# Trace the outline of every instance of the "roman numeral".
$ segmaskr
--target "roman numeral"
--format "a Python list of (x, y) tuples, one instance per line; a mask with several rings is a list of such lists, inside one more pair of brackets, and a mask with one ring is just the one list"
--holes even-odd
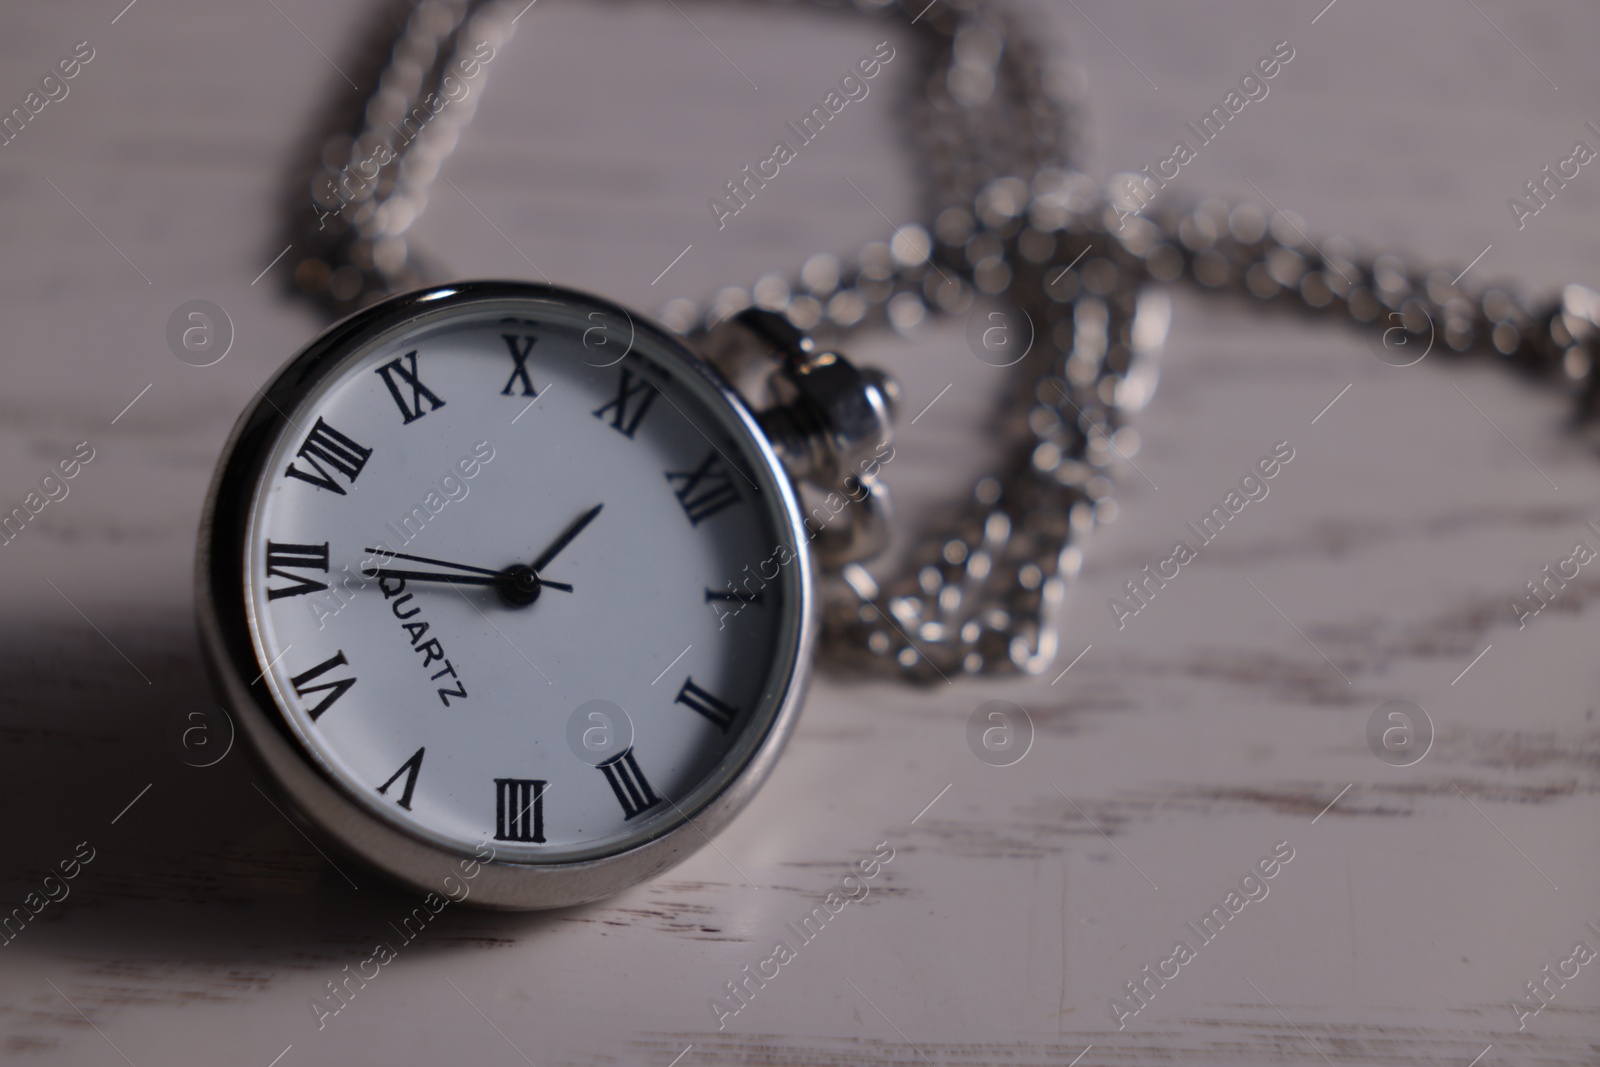
[(337, 483), (330, 472), (329, 467), (353, 484), (372, 453), (372, 449), (362, 446), (330, 425), (320, 416), (297, 453), (297, 457), (306, 461), (316, 473), (307, 473), (291, 462), (285, 474), (340, 495), (346, 495), (345, 489)]
[(612, 427), (631, 439), (659, 391), (655, 385), (641, 377), (636, 379), (628, 368), (622, 368), (617, 392), (613, 400), (593, 412), (594, 417), (603, 419), (608, 411), (612, 412), (610, 423)]
[(425, 752), (425, 747), (421, 747), (397, 770), (393, 776), (377, 789), (378, 794), (386, 795), (389, 788), (402, 774), (406, 774), (406, 781), (401, 796), (397, 802), (400, 807), (409, 811), (416, 781)]
[[(421, 382), (417, 370), (417, 351), (412, 351), (377, 368), (375, 372), (382, 376), (392, 397), (402, 413), (406, 425), (427, 414), (421, 409), (424, 398), (430, 403), (429, 412), (444, 406), (444, 402)], [(410, 387), (411, 395), (409, 404), (403, 393), (397, 379)]]
[(702, 715), (725, 733), (740, 709), (727, 704), (706, 690), (694, 683), (691, 676), (683, 684), (674, 702), (686, 705)]
[[(514, 368), (510, 378), (500, 395), (508, 396), (512, 395), (512, 388), (520, 379), (521, 387), (521, 396), (532, 398), (538, 395), (529, 376), (526, 361), (537, 338), (532, 336), (524, 336), (520, 338), (511, 334), (503, 334), (503, 338), (507, 344), (514, 363)], [(519, 349), (518, 340), (526, 342)]]
[(624, 811), (625, 819), (631, 819), (660, 802), (660, 798), (655, 794), (640, 770), (630, 746), (618, 755), (598, 765), (614, 792)]
[(760, 590), (750, 593), (741, 593), (733, 591), (719, 591), (708, 588), (705, 591), (705, 602), (709, 604), (716, 601), (732, 602), (742, 604), (754, 603), (759, 605), (764, 603), (764, 593)]
[(276, 544), (268, 540), (265, 560), (267, 576), (286, 579), (290, 585), (267, 588), (268, 600), (326, 590), (327, 584), (290, 573), (290, 569), (329, 571), (329, 550), (327, 542), (317, 545), (293, 544)]
[(543, 812), (544, 793), (548, 783), (543, 780), (529, 780), (496, 778), (494, 782), (496, 787), (496, 840), (544, 843)]
[(325, 682), (315, 685), (307, 684), (336, 667), (349, 665), (342, 649), (332, 657), (292, 678), (291, 682), (297, 695), (303, 700), (311, 693), (329, 691), (315, 707), (308, 709), (307, 713), (314, 722), (337, 700), (357, 682), (354, 677)]
[(730, 473), (723, 464), (714, 447), (695, 470), (686, 472), (666, 472), (668, 483), (675, 483), (674, 492), (692, 524), (696, 526), (703, 520), (740, 501), (740, 495)]

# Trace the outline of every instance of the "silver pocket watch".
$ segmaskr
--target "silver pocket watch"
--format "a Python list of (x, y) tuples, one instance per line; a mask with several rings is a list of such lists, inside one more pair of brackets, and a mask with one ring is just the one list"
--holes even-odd
[[(722, 336), (778, 356), (772, 408), (760, 413), (680, 340), (631, 311), (576, 291), (516, 282), (466, 282), (383, 299), (330, 328), (287, 364), (235, 426), (207, 501), (198, 562), (199, 612), (209, 668), (266, 769), (293, 806), (347, 852), (423, 892), (479, 860), (471, 900), (503, 908), (550, 908), (603, 898), (679, 863), (731, 820), (755, 794), (793, 728), (807, 683), (817, 629), (813, 542), (835, 555), (876, 548), (885, 498), (872, 473), (888, 449), (892, 385), (835, 353), (818, 351), (776, 316), (746, 313)], [(821, 469), (853, 486), (863, 519), (826, 527), (804, 514), (792, 477)]]

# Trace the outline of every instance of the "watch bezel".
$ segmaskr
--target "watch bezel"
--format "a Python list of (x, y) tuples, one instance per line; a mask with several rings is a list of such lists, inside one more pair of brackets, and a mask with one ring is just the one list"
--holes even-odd
[[(214, 474), (202, 516), (196, 563), (197, 614), (207, 668), (273, 782), (308, 822), (360, 860), (417, 889), (451, 896), (450, 879), (462, 882), (470, 865), (476, 867), (466, 899), (482, 906), (516, 909), (559, 907), (603, 898), (652, 877), (687, 858), (746, 807), (768, 774), (793, 729), (808, 681), (817, 628), (813, 564), (806, 546), (809, 536), (792, 482), (749, 406), (725, 379), (675, 335), (647, 319), (595, 295), (554, 285), (511, 281), (473, 281), (431, 286), (388, 298), (334, 323), (292, 357), (236, 422)], [(723, 425), (743, 433), (746, 457), (754, 463), (773, 526), (795, 546), (794, 618), (764, 699), (777, 705), (749, 756), (717, 791), (705, 797), (679, 821), (643, 841), (598, 858), (534, 863), (488, 860), (414, 835), (369, 810), (304, 747), (272, 694), (252, 638), (244, 546), (260, 476), (291, 414), (324, 380), (372, 338), (419, 320), (497, 302), (529, 299), (560, 302), (627, 319), (652, 348), (679, 362), (676, 373), (694, 378), (724, 410)]]

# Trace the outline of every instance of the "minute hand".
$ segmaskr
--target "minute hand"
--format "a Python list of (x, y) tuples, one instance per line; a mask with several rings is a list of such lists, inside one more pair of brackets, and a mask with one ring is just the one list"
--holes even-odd
[(401, 559), (419, 563), (424, 563), (482, 575), (495, 576), (503, 576), (502, 571), (451, 562), (432, 558), (394, 552), (387, 550), (368, 547), (364, 550), (387, 560), (392, 559)]
[[(391, 578), (413, 581), (436, 582), (461, 585), (499, 586), (508, 581), (510, 576), (501, 572), (488, 572), (483, 574), (469, 573), (459, 574), (375, 568), (362, 572), (365, 576), (376, 579)], [(561, 591), (572, 592), (571, 584), (542, 580), (540, 586)]]
[[(366, 551), (384, 559), (400, 559), (454, 569), (485, 577), (475, 580), (466, 576), (454, 576), (437, 574), (430, 572), (416, 572), (376, 568), (365, 573), (372, 577), (393, 577), (413, 580), (450, 582), (456, 584), (494, 585), (512, 579), (512, 575), (505, 571), (500, 571), (431, 558), (368, 547)], [(541, 584), (557, 590), (571, 592), (571, 584), (541, 581)]]
[(377, 568), (363, 571), (367, 577), (382, 579), (389, 578), (416, 581), (431, 581), (454, 584), (475, 585), (497, 585), (504, 579), (489, 575), (442, 573)]

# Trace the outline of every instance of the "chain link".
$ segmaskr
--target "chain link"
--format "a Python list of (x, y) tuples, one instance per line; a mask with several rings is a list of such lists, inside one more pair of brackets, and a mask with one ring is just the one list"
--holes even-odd
[[(1124, 177), (1111, 196), (1075, 168), (1070, 152), (1077, 115), (1070, 68), (1048, 69), (1014, 14), (987, 0), (855, 0), (858, 13), (893, 21), (912, 37), (917, 95), (910, 107), (929, 224), (904, 226), (845, 261), (819, 252), (790, 277), (768, 274), (748, 289), (726, 288), (703, 307), (680, 299), (662, 310), (665, 323), (693, 338), (752, 305), (776, 311), (829, 347), (871, 327), (911, 334), (930, 316), (967, 314), (987, 301), (1002, 300), (1034, 333), (1033, 349), (1013, 367), (999, 416), (1002, 461), (945, 520), (918, 534), (895, 573), (878, 581), (857, 563), (825, 579), (823, 655), (836, 665), (918, 681), (947, 680), (958, 674), (1042, 671), (1058, 651), (1053, 620), (1092, 528), (1115, 517), (1112, 471), (1138, 449), (1128, 418), (1150, 398), (1169, 315), (1164, 288), (1174, 282), (1360, 326), (1382, 328), (1382, 344), (1393, 353), (1487, 351), (1523, 373), (1565, 384), (1578, 396), (1580, 419), (1600, 414), (1600, 296), (1576, 284), (1536, 306), (1503, 289), (1463, 290), (1450, 272), (1417, 270), (1393, 256), (1362, 259), (1342, 240), (1312, 242), (1291, 215), (1213, 201), (1141, 215), (1132, 211)], [(373, 91), (358, 112), (330, 111), (303, 191), (289, 204), (290, 235), (299, 249), (295, 287), (338, 314), (434, 279), (406, 236), (475, 104), (484, 71), (464, 80), (469, 94), (444, 106), (445, 76), (510, 36), (513, 6), (496, 0), (408, 0), (391, 10), (392, 27), (359, 67)], [(383, 144), (394, 158), (368, 171)], [(415, 134), (397, 147), (395, 129)]]
[[(1540, 304), (1527, 304), (1505, 288), (1464, 289), (1456, 272), (1413, 268), (1392, 255), (1361, 259), (1339, 238), (1313, 243), (1293, 216), (1212, 200), (1142, 219), (1079, 173), (1045, 170), (1029, 184), (1003, 178), (982, 189), (971, 212), (950, 209), (940, 217), (929, 267), (902, 266), (881, 282), (871, 263), (846, 273), (839, 292), (862, 291), (894, 326), (896, 301), (933, 295), (940, 310), (960, 314), (986, 295), (1001, 295), (1032, 320), (1043, 348), (1018, 365), (1003, 433), (1008, 456), (998, 472), (979, 481), (963, 513), (920, 537), (905, 570), (879, 585), (858, 566), (847, 567), (829, 587), (825, 651), (837, 661), (922, 682), (975, 672), (1041, 671), (1057, 652), (1051, 611), (1083, 560), (1078, 545), (1096, 524), (1115, 517), (1110, 470), (1136, 450), (1135, 438), (1119, 445), (1127, 416), (1148, 400), (1155, 383), (1151, 361), (1164, 335), (1168, 311), (1157, 294), (1174, 283), (1381, 332), (1380, 345), (1396, 363), (1411, 363), (1433, 349), (1450, 356), (1482, 351), (1521, 373), (1557, 384), (1574, 395), (1580, 425), (1600, 414), (1600, 294), (1574, 283)], [(954, 287), (939, 281), (934, 265), (961, 279)]]
[[(446, 160), (475, 109), (494, 60), (526, 6), (511, 0), (391, 0), (369, 45), (354, 61), (354, 78), (375, 88), (358, 102), (334, 104), (324, 116), (305, 166), (293, 180), (286, 215), (288, 237), (296, 250), (293, 286), (332, 315), (342, 315), (395, 292), (447, 278), (415, 250), (409, 235)], [(917, 11), (918, 0), (857, 0), (856, 11), (879, 21), (894, 20), (911, 38), (913, 82), (925, 90), (911, 102), (928, 218), (946, 206), (970, 204), (982, 185), (1001, 175), (1030, 175), (1044, 166), (1065, 166), (1075, 110), (1048, 93), (1039, 55), (1013, 25), (1012, 16), (986, 2), (940, 0)]]

